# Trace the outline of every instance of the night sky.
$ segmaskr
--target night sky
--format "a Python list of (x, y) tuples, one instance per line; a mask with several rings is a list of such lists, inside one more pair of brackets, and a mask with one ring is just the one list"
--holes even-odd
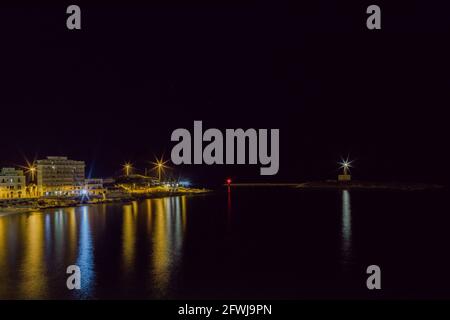
[[(24, 156), (30, 160), (51, 155), (64, 155), (86, 162), (93, 177), (118, 174), (125, 160), (142, 169), (159, 154), (168, 158), (173, 144), (169, 137), (175, 128), (193, 129), (193, 120), (202, 120), (204, 128), (280, 128), (280, 169), (277, 176), (259, 176), (259, 166), (184, 166), (174, 168), (176, 174), (200, 182), (221, 183), (228, 175), (239, 181), (299, 181), (334, 178), (338, 172), (336, 162), (348, 154), (355, 160), (352, 173), (356, 179), (445, 183), (450, 176), (448, 109), (450, 105), (450, 32), (449, 6), (428, 1), (395, 1), (396, 5), (370, 1), (358, 4), (345, 1), (315, 1), (301, 5), (296, 1), (287, 2), (247, 1), (194, 1), (189, 3), (166, 1), (150, 5), (143, 2), (64, 2), (57, 4), (25, 4), (0, 4), (0, 127), (0, 166), (24, 164)], [(69, 31), (66, 27), (66, 6), (79, 3), (82, 11), (82, 31)], [(366, 27), (366, 9), (369, 4), (380, 4), (382, 12), (382, 30), (369, 31)]]

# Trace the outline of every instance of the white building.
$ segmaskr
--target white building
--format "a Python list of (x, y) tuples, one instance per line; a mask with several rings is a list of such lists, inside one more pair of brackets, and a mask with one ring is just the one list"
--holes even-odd
[(71, 160), (66, 157), (48, 157), (45, 159), (37, 160), (37, 182), (38, 192), (43, 196), (77, 196), (82, 194), (85, 183), (85, 165), (84, 161), (79, 161)]
[(97, 179), (92, 178), (88, 179), (85, 179), (85, 184), (84, 191), (82, 191), (90, 196), (101, 196), (105, 194), (105, 190), (103, 184), (103, 179)]
[(0, 172), (0, 198), (21, 198), (25, 196), (26, 180), (24, 175), (23, 170), (17, 170), (13, 168), (2, 168)]

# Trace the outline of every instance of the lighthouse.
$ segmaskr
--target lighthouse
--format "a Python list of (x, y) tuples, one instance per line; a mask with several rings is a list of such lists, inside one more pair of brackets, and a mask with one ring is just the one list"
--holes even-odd
[(339, 162), (340, 166), (340, 169), (342, 169), (342, 174), (339, 174), (338, 177), (338, 181), (343, 181), (343, 182), (352, 180), (351, 179), (351, 176), (349, 170), (349, 169), (351, 166), (351, 161), (348, 160), (348, 157), (347, 160), (341, 160), (343, 161)]

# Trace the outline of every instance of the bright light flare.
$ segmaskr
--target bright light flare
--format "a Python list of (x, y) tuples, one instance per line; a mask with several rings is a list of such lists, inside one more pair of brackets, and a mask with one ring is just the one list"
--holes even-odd
[(131, 163), (129, 162), (128, 162), (124, 164), (123, 167), (125, 171), (127, 177), (129, 175), (131, 170), (133, 167)]
[(31, 164), (28, 160), (26, 160), (27, 164), (26, 166), (19, 166), (23, 169), (25, 169), (25, 173), (29, 174), (31, 179), (31, 182), (34, 182), (36, 173), (37, 172), (37, 168), (34, 162), (34, 160)]
[(349, 160), (349, 157), (346, 158), (348, 159), (341, 159), (341, 161), (337, 163), (340, 165), (340, 169), (342, 169), (344, 170), (344, 174), (347, 174), (347, 170), (348, 172), (350, 167), (351, 169), (352, 165), (352, 161)]
[(169, 160), (164, 160), (162, 156), (160, 159), (156, 158), (156, 161), (151, 163), (155, 166), (151, 169), (153, 170), (157, 170), (158, 172), (158, 180), (161, 181), (161, 173), (164, 173), (164, 170), (170, 168), (170, 167), (165, 164), (169, 162)]

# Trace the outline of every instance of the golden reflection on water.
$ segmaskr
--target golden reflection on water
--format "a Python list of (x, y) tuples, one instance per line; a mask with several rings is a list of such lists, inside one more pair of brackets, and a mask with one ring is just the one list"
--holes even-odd
[(135, 209), (134, 203), (131, 205), (123, 205), (123, 214), (122, 237), (122, 241), (123, 263), (125, 273), (129, 272), (134, 268), (135, 258), (136, 231), (136, 224)]
[(147, 199), (146, 202), (146, 218), (147, 224), (146, 229), (149, 235), (150, 233), (151, 235), (152, 219), (152, 201), (149, 199)]
[[(77, 298), (88, 298), (94, 294), (96, 275), (96, 258), (95, 253), (109, 248), (97, 248), (94, 240), (104, 233), (109, 231), (107, 221), (114, 221), (114, 216), (121, 217), (121, 236), (117, 256), (121, 262), (121, 272), (127, 276), (141, 276), (138, 261), (145, 264), (144, 272), (149, 273), (151, 283), (144, 284), (152, 289), (152, 295), (161, 297), (166, 295), (178, 270), (186, 228), (187, 214), (186, 196), (146, 200), (121, 206), (114, 205), (110, 208), (103, 206), (68, 208), (21, 214), (0, 217), (0, 298), (38, 299), (71, 297), (73, 293)], [(82, 291), (78, 292), (65, 292), (66, 268), (74, 263), (81, 268)], [(138, 243), (140, 248), (147, 250), (138, 256)]]
[(6, 219), (0, 219), (0, 266), (2, 266), (6, 263), (7, 251), (6, 238), (7, 236), (6, 231), (7, 233)]
[(168, 283), (168, 275), (169, 259), (168, 244), (169, 241), (168, 236), (167, 229), (165, 226), (167, 223), (167, 217), (168, 211), (164, 201), (161, 199), (155, 199), (154, 201), (156, 209), (155, 212), (153, 242), (153, 267), (154, 281), (157, 285), (156, 287), (161, 291), (159, 292), (164, 293)]
[[(137, 258), (136, 251), (138, 238), (137, 221), (145, 223), (145, 238), (149, 239), (151, 246), (151, 251), (150, 255), (151, 263), (150, 278), (152, 282), (150, 286), (156, 289), (156, 295), (161, 296), (165, 295), (170, 284), (171, 279), (177, 268), (181, 254), (181, 250), (186, 226), (186, 197), (181, 197), (148, 199), (140, 205), (136, 202), (123, 206), (122, 243), (122, 261), (125, 274), (131, 274), (135, 271)], [(140, 219), (137, 218), (141, 215)]]
[(153, 270), (152, 268), (153, 281), (157, 290), (156, 294), (161, 297), (165, 296), (170, 285), (171, 278), (177, 270), (178, 265), (180, 260), (186, 222), (186, 206), (184, 197), (174, 197), (172, 198), (156, 199), (152, 201), (155, 207), (154, 214), (154, 222), (152, 239), (153, 247)]
[[(3, 218), (4, 219), (0, 219), (0, 271), (7, 270), (7, 259), (9, 254), (8, 250), (7, 239), (7, 219)], [(7, 290), (6, 289), (6, 286), (1, 284), (6, 281), (7, 274), (0, 274), (0, 295), (2, 296), (7, 293), (3, 291)]]
[(181, 196), (181, 205), (182, 219), (183, 233), (183, 235), (186, 229), (186, 215), (187, 207), (186, 196)]
[(23, 259), (20, 268), (22, 279), (20, 282), (20, 296), (28, 299), (41, 298), (45, 298), (47, 287), (47, 277), (44, 253), (44, 246), (45, 242), (44, 233), (44, 221), (45, 215), (38, 213), (31, 213), (31, 214), (21, 216), (20, 223), (20, 227), (24, 230), (22, 233), (24, 246)]

